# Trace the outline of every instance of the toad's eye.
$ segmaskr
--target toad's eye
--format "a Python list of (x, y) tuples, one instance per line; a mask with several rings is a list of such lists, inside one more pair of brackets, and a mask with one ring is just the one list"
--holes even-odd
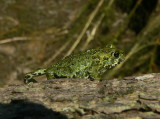
[(114, 53), (114, 57), (117, 58), (119, 57), (119, 52), (117, 51), (115, 52)]

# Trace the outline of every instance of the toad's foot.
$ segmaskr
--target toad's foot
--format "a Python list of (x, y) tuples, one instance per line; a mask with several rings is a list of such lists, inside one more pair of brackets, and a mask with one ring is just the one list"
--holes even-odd
[(32, 78), (32, 74), (26, 74), (24, 78), (24, 83), (28, 84), (29, 83), (31, 82), (36, 83), (37, 81), (36, 80)]

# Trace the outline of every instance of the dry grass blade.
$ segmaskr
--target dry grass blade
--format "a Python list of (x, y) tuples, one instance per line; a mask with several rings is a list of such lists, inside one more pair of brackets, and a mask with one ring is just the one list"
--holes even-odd
[[(91, 39), (92, 41), (94, 37), (97, 30), (103, 19), (105, 15), (103, 12), (102, 14), (94, 26), (94, 27), (91, 32), (91, 33), (87, 39), (86, 42), (83, 47), (82, 50), (85, 50), (90, 42), (91, 42)], [(110, 0), (108, 5), (106, 9), (109, 10), (109, 9), (112, 5), (114, 1), (115, 0)]]
[(97, 30), (99, 26), (102, 21), (103, 17), (104, 19), (104, 15), (103, 13), (95, 25), (91, 32), (91, 33), (87, 39), (86, 42), (83, 47), (82, 50), (85, 50), (90, 42), (91, 42), (91, 39), (92, 41), (94, 37)]
[(142, 0), (138, 0), (136, 3), (136, 4), (129, 14), (123, 25), (120, 27), (119, 32), (115, 35), (115, 39), (118, 39), (120, 35), (124, 32), (127, 27), (131, 17), (132, 17), (136, 10), (139, 6), (141, 4)]
[(6, 39), (0, 41), (0, 44), (2, 44), (14, 42), (19, 41), (32, 40), (31, 38), (27, 37), (16, 37), (12, 38)]
[(68, 41), (63, 45), (62, 46), (58, 51), (59, 52), (57, 52), (50, 58), (45, 62), (44, 61), (44, 66), (46, 66), (50, 64), (63, 50), (70, 44), (71, 40)]
[(98, 12), (99, 9), (102, 5), (104, 1), (105, 0), (100, 0), (94, 11), (93, 11), (89, 17), (89, 18), (82, 31), (78, 37), (77, 39), (69, 50), (66, 54), (65, 57), (71, 54), (76, 47), (79, 43), (86, 32), (86, 31), (90, 25), (92, 21)]
[(144, 43), (143, 41), (147, 41), (147, 38), (149, 41), (148, 37), (150, 34), (154, 34), (151, 32), (154, 32), (156, 28), (160, 29), (160, 22), (159, 24), (160, 19), (160, 15), (158, 16), (150, 21), (150, 22), (143, 31), (143, 32), (140, 33), (137, 37), (137, 39), (139, 39), (138, 41), (132, 48), (125, 58), (125, 61), (124, 61), (116, 67), (108, 74), (106, 75), (109, 77), (113, 76), (117, 71), (119, 69), (123, 66), (124, 63), (128, 61), (128, 59), (132, 57), (133, 55), (147, 47), (156, 45), (160, 45), (159, 41), (157, 44), (156, 39), (159, 39), (160, 32), (155, 38), (155, 36), (149, 37), (152, 38), (153, 42)]

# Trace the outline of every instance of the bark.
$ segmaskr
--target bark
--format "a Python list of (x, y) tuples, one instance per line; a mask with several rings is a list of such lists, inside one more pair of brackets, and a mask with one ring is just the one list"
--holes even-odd
[(9, 85), (0, 89), (0, 119), (9, 119), (13, 118), (16, 119), (20, 118), (39, 119), (59, 119), (75, 118), (88, 119), (105, 119), (107, 118), (112, 119), (119, 118), (117, 119), (126, 118), (144, 118), (149, 119), (156, 118), (160, 118), (160, 74), (147, 74), (140, 76), (126, 77), (122, 79), (116, 79), (99, 81), (92, 81), (84, 79), (57, 79), (49, 81), (45, 81), (28, 85), (25, 84), (21, 85)]

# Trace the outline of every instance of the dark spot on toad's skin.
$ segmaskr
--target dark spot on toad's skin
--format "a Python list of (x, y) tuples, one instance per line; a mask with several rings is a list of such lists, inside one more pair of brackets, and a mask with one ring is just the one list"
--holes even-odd
[(24, 79), (25, 78), (27, 79), (30, 78), (32, 77), (29, 75), (25, 75)]
[(92, 56), (92, 59), (96, 59), (97, 57), (96, 56)]
[(108, 60), (108, 57), (104, 57), (103, 60)]
[(33, 73), (33, 75), (37, 75), (37, 73)]
[(38, 75), (41, 75), (41, 73), (38, 73)]

